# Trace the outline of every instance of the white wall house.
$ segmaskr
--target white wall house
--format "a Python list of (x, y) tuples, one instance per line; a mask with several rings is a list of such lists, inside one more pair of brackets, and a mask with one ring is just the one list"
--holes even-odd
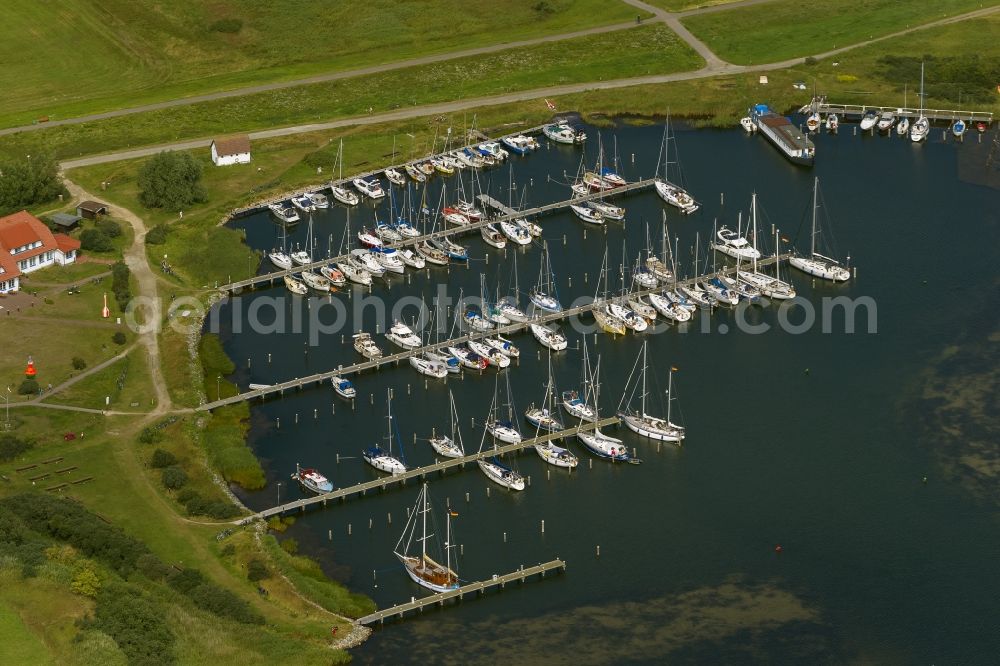
[(53, 265), (65, 265), (75, 262), (80, 246), (79, 241), (63, 234), (53, 234), (45, 224), (26, 211), (22, 211), (0, 218), (0, 294), (19, 291), (21, 275)]
[(211, 154), (213, 163), (217, 166), (224, 166), (236, 164), (248, 164), (251, 160), (251, 149), (249, 137), (245, 134), (228, 137), (215, 138), (211, 145)]

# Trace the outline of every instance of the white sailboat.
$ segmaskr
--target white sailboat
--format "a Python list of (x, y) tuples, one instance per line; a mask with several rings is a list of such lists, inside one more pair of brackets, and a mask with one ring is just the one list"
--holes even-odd
[(458, 421), (457, 412), (453, 395), (449, 389), (450, 417), (450, 435), (443, 434), (439, 436), (433, 435), (429, 440), (432, 447), (437, 453), (443, 456), (451, 458), (456, 458), (464, 456), (464, 446)]
[(537, 323), (531, 323), (529, 327), (533, 335), (540, 344), (554, 351), (561, 351), (566, 349), (568, 345), (566, 338), (558, 331), (543, 324)]
[[(623, 394), (622, 400), (618, 410), (618, 415), (632, 431), (642, 436), (656, 440), (680, 443), (685, 438), (685, 429), (671, 422), (672, 384), (672, 378), (675, 368), (672, 367), (669, 374), (667, 396), (667, 415), (665, 419), (647, 414), (647, 345), (644, 341), (642, 350), (636, 361), (626, 387), (626, 392), (641, 360), (640, 382), (633, 386), (631, 394)], [(633, 402), (636, 389), (640, 391), (640, 409), (632, 409), (628, 406)]]
[(392, 442), (396, 438), (401, 450), (401, 442), (397, 438), (397, 429), (394, 424), (391, 412), (391, 390), (387, 389), (387, 451), (377, 444), (363, 451), (362, 456), (365, 462), (378, 470), (395, 476), (406, 472), (407, 468), (402, 460), (393, 456), (392, 451)]
[(836, 260), (818, 253), (816, 249), (816, 242), (819, 231), (817, 219), (819, 189), (817, 176), (814, 181), (812, 220), (810, 239), (810, 256), (792, 256), (789, 260), (790, 265), (810, 275), (835, 282), (843, 282), (850, 279), (850, 271)]
[[(782, 300), (795, 298), (796, 294), (794, 287), (789, 283), (780, 280), (779, 268), (780, 262), (776, 261), (775, 266), (776, 276), (772, 277), (759, 272), (757, 268), (757, 259), (752, 260), (752, 271), (736, 271), (739, 280), (759, 290), (765, 296), (776, 299)], [(751, 213), (752, 223), (752, 235), (756, 240), (757, 218), (756, 192), (752, 197)], [(776, 257), (781, 255), (776, 244)], [(776, 229), (776, 239), (779, 237)]]
[[(553, 412), (555, 392), (551, 363), (551, 356), (549, 356), (548, 369), (548, 378), (543, 402), (541, 407), (532, 406), (525, 413), (526, 420), (536, 428), (536, 437), (544, 432), (557, 432), (565, 428)], [(546, 462), (556, 467), (573, 468), (578, 465), (578, 458), (566, 448), (558, 446), (550, 440), (533, 446), (537, 454)]]
[(910, 129), (910, 137), (912, 142), (917, 143), (923, 141), (928, 137), (930, 129), (930, 124), (929, 120), (924, 114), (924, 64), (922, 61), (921, 68), (921, 84), (919, 114), (917, 120), (914, 121)]
[[(427, 517), (431, 510), (428, 495), (427, 485), (425, 482), (410, 514), (402, 534), (394, 550), (395, 555), (403, 565), (409, 577), (417, 584), (437, 593), (458, 589), (460, 585), (457, 573), (453, 570), (451, 560), (452, 541), (451, 519), (454, 514), (450, 509), (446, 513), (446, 537), (444, 542), (445, 564), (440, 564), (427, 553), (427, 543), (434, 535), (428, 533)], [(415, 538), (420, 544), (419, 556), (408, 554)], [(418, 522), (422, 533), (417, 537)]]
[[(495, 439), (508, 444), (516, 444), (522, 442), (522, 437), (516, 426), (514, 419), (514, 410), (511, 393), (509, 373), (506, 376), (507, 401), (505, 405), (507, 414), (505, 418), (499, 414), (501, 410), (497, 404), (496, 391), (490, 413), (486, 423), (486, 429)], [(500, 380), (497, 376), (497, 385)]]
[[(502, 462), (495, 443), (492, 448), (494, 456), (478, 458), (477, 463), (480, 468), (489, 479), (507, 488), (520, 491), (524, 490), (526, 486), (524, 478), (515, 470)], [(495, 390), (490, 412), (487, 428), (485, 428), (479, 451), (483, 454), (486, 441), (486, 436), (491, 433), (491, 428), (496, 406), (497, 399)], [(517, 442), (520, 442), (520, 434), (517, 432)], [(511, 423), (511, 431), (516, 432)], [(493, 433), (495, 438), (499, 439), (494, 431)], [(507, 439), (513, 439), (512, 435)]]
[[(609, 459), (615, 462), (631, 462), (632, 458), (622, 440), (603, 433), (598, 427), (588, 430), (578, 432), (577, 437), (590, 451), (599, 457)], [(590, 381), (594, 396), (595, 421), (597, 416), (599, 401), (599, 375), (600, 359), (598, 359), (597, 367), (593, 376)]]
[[(655, 180), (655, 188), (658, 194), (664, 201), (680, 210), (684, 214), (690, 214), (698, 210), (700, 206), (686, 190), (679, 185), (670, 182), (668, 171), (670, 162), (669, 157), (669, 142), (674, 140), (670, 132), (670, 123), (668, 115), (665, 124), (661, 155), (664, 161), (663, 179), (658, 176)], [(656, 169), (659, 171), (659, 164)]]
[(277, 267), (285, 270), (289, 270), (293, 268), (293, 261), (287, 252), (285, 247), (286, 243), (286, 233), (285, 228), (282, 224), (281, 231), (281, 247), (271, 250), (268, 254), (268, 258), (271, 263)]
[(530, 300), (537, 307), (548, 312), (562, 312), (562, 306), (557, 297), (549, 257), (547, 242), (543, 242), (543, 247), (538, 282), (529, 293)]

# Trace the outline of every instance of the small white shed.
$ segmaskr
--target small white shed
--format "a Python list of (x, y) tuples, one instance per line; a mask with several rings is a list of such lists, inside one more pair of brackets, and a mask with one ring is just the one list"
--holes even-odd
[(248, 164), (251, 160), (251, 147), (248, 135), (244, 134), (214, 139), (211, 145), (211, 154), (213, 163), (217, 166), (224, 166), (236, 164)]

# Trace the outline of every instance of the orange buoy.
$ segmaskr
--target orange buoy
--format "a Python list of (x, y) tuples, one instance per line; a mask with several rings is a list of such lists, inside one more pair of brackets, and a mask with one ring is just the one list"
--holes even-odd
[(33, 378), (37, 375), (32, 358), (29, 355), (28, 363), (25, 372), (25, 376), (28, 378)]
[(104, 293), (103, 298), (102, 317), (107, 319), (110, 315), (110, 311), (107, 304), (107, 295), (108, 294)]

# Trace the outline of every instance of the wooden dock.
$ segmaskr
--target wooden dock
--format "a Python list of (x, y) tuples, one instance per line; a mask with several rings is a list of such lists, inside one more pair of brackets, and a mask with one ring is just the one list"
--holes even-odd
[(834, 113), (843, 118), (860, 117), (869, 111), (874, 111), (880, 114), (885, 111), (891, 111), (898, 117), (902, 116), (912, 119), (916, 119), (922, 114), (932, 121), (953, 121), (957, 119), (962, 119), (971, 122), (984, 122), (989, 126), (992, 122), (994, 113), (983, 111), (940, 109), (924, 109), (905, 107), (895, 105), (885, 106), (873, 105), (839, 104), (828, 102), (825, 97), (819, 97), (800, 109), (800, 113), (808, 113), (815, 110), (822, 114)]
[[(335, 369), (260, 387), (225, 398), (205, 403), (197, 407), (195, 411), (208, 411), (221, 407), (266, 396), (273, 393), (283, 394), (285, 390), (300, 389), (326, 382), (336, 375), (345, 376), (408, 360), (412, 356), (467, 342), (497, 335), (505, 335), (525, 330), (532, 323), (546, 324), (586, 313), (605, 304), (608, 300), (598, 299), (583, 305), (552, 313), (544, 313), (525, 323), (517, 322), (503, 326), (498, 326), (490, 331), (469, 333), (447, 340), (361, 362), (348, 366), (342, 366)], [(736, 273), (736, 266), (731, 266), (706, 275), (677, 281), (676, 286), (688, 286), (698, 281), (715, 276), (730, 275)], [(641, 297), (654, 293), (659, 293), (670, 287), (659, 286), (633, 292), (634, 296)], [(759, 267), (765, 267), (775, 263), (776, 258), (772, 256), (757, 262)], [(790, 254), (783, 254), (777, 260), (787, 260)]]
[[(652, 186), (656, 179), (646, 179), (630, 183), (621, 187), (596, 192), (580, 197), (539, 206), (492, 219), (485, 219), (462, 226), (442, 229), (412, 238), (408, 238), (392, 243), (387, 243), (386, 247), (400, 249), (430, 240), (448, 236), (456, 236), (476, 231), (489, 224), (498, 223), (505, 220), (539, 215), (567, 207), (571, 204), (606, 197), (621, 195)], [(335, 263), (347, 262), (350, 254), (335, 256), (285, 270), (281, 270), (216, 286), (218, 290), (225, 292), (238, 292), (245, 288), (252, 288), (261, 284), (273, 285), (276, 281), (280, 283), (285, 275), (292, 275), (308, 270), (313, 270)]]
[(408, 479), (424, 477), (435, 472), (442, 472), (455, 467), (464, 467), (464, 464), (499, 455), (517, 452), (532, 446), (554, 440), (574, 436), (579, 433), (619, 423), (620, 419), (616, 416), (604, 418), (594, 422), (585, 423), (553, 433), (548, 433), (513, 444), (508, 444), (457, 458), (448, 458), (427, 466), (415, 468), (399, 475), (383, 477), (326, 493), (276, 506), (241, 519), (237, 524), (243, 525), (295, 510), (304, 511), (307, 507), (319, 504), (325, 507), (328, 502), (334, 500), (345, 500), (354, 495), (364, 495), (370, 490), (382, 490), (398, 484), (402, 487)]
[(359, 619), (359, 624), (368, 625), (376, 623), (384, 624), (385, 620), (398, 617), (403, 618), (406, 613), (413, 611), (422, 611), (425, 607), (435, 605), (442, 605), (447, 601), (453, 599), (463, 600), (465, 594), (478, 593), (485, 593), (488, 589), (498, 588), (503, 589), (506, 584), (514, 582), (524, 582), (535, 576), (543, 579), (546, 573), (553, 570), (561, 572), (565, 570), (566, 564), (563, 560), (557, 559), (545, 563), (525, 568), (523, 565), (516, 571), (501, 575), (493, 575), (490, 579), (466, 584), (456, 589), (419, 598), (412, 598), (411, 601), (369, 614)]

